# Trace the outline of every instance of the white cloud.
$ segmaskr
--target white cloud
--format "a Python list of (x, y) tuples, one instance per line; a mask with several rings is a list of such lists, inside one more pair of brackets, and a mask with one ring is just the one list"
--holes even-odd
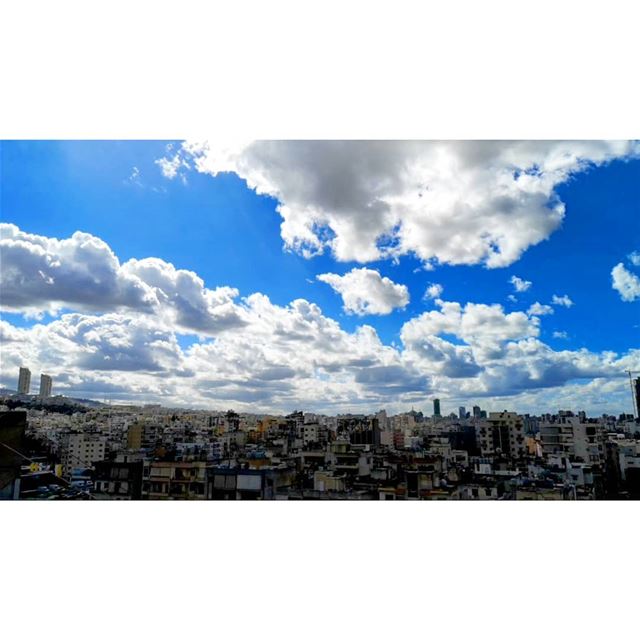
[(631, 142), (583, 141), (572, 142), (552, 141), (444, 141), (421, 142), (399, 141), (260, 141), (227, 145), (212, 143), (185, 143), (173, 158), (158, 161), (166, 176), (172, 177), (185, 162), (206, 173), (235, 172), (259, 193), (276, 197), (282, 218), (281, 233), (286, 247), (308, 256), (330, 249), (338, 260), (364, 263), (388, 257), (414, 254), (426, 263), (473, 264), (501, 267), (514, 263), (527, 248), (547, 238), (560, 225), (566, 209), (554, 190), (572, 175), (590, 166), (638, 153), (638, 146)]
[(505, 313), (501, 305), (497, 304), (492, 305), (469, 303), (463, 306), (457, 302), (436, 301), (439, 310), (426, 312), (406, 323), (402, 328), (401, 336), (405, 344), (413, 342), (416, 335), (451, 335), (471, 345), (491, 348), (509, 340), (516, 340), (539, 335), (539, 321), (536, 317), (531, 318), (522, 312)]
[(566, 331), (554, 331), (552, 335), (552, 337), (559, 339), (568, 339), (568, 335)]
[(500, 305), (461, 304), (454, 302), (441, 302), (439, 311), (426, 312), (406, 323), (400, 332), (404, 347), (403, 359), (414, 364), (417, 369), (431, 375), (432, 384), (443, 396), (448, 392), (457, 397), (474, 396), (510, 396), (536, 389), (558, 387), (577, 379), (619, 376), (621, 371), (640, 362), (640, 350), (634, 350), (622, 358), (611, 352), (593, 353), (584, 349), (576, 351), (555, 351), (539, 340), (540, 319), (520, 312), (505, 313)]
[(513, 285), (516, 292), (524, 292), (528, 290), (532, 286), (532, 282), (523, 279), (514, 275), (510, 278), (509, 282)]
[(407, 287), (401, 284), (397, 284), (387, 277), (382, 277), (378, 271), (366, 268), (355, 268), (342, 276), (332, 273), (318, 274), (317, 279), (330, 285), (342, 297), (344, 310), (348, 313), (359, 315), (373, 314), (378, 315), (387, 315), (397, 308), (404, 308), (409, 302), (409, 295)]
[(148, 258), (141, 260), (132, 259), (122, 265), (122, 272), (132, 277), (138, 278), (153, 290), (159, 302), (160, 309), (170, 311), (173, 320), (178, 326), (190, 329), (198, 333), (213, 335), (228, 328), (244, 324), (243, 311), (234, 301), (239, 295), (238, 290), (228, 287), (219, 287), (213, 290), (206, 288), (202, 279), (192, 271), (176, 268), (171, 264), (157, 258)]
[(552, 304), (559, 306), (564, 306), (570, 308), (574, 304), (572, 300), (565, 294), (561, 296), (554, 294), (552, 297)]
[(553, 314), (555, 312), (551, 306), (542, 304), (538, 302), (536, 302), (530, 306), (527, 312), (530, 315), (535, 315), (537, 316)]
[(516, 303), (518, 300), (516, 296), (512, 294), (509, 294), (507, 297), (508, 300), (513, 303)]
[(640, 252), (636, 251), (635, 251), (628, 255), (628, 257), (629, 261), (635, 266), (640, 266)]
[(539, 321), (520, 312), (506, 314), (499, 305), (481, 305), (440, 302), (440, 309), (414, 318), (402, 327), (402, 347), (385, 346), (371, 326), (364, 325), (349, 333), (312, 303), (298, 299), (286, 306), (274, 305), (264, 294), (253, 294), (244, 301), (247, 323), (182, 350), (173, 329), (160, 327), (152, 315), (111, 313), (100, 315), (66, 314), (48, 324), (21, 329), (0, 321), (3, 356), (0, 383), (13, 389), (19, 365), (52, 373), (58, 392), (83, 397), (109, 397), (140, 402), (157, 401), (167, 404), (261, 411), (288, 411), (298, 406), (327, 412), (366, 411), (382, 405), (398, 409), (423, 402), (435, 389), (443, 397), (495, 398), (530, 394), (539, 389), (562, 387), (576, 379), (615, 378), (623, 370), (640, 368), (639, 349), (621, 357), (609, 352), (555, 351), (539, 340)]
[(78, 231), (69, 238), (60, 240), (23, 232), (15, 224), (0, 223), (0, 247), (2, 251), (2, 268), (0, 272), (0, 286), (2, 290), (2, 308), (11, 311), (54, 311), (62, 305), (89, 310), (105, 310), (119, 306), (150, 310), (157, 302), (154, 291), (143, 282), (122, 272), (120, 262), (108, 245), (97, 237)]
[(134, 166), (130, 175), (125, 182), (126, 183), (132, 184), (137, 186), (142, 187), (142, 183), (140, 177), (140, 171), (138, 167)]
[(434, 283), (427, 287), (426, 292), (425, 290), (424, 298), (429, 299), (437, 299), (441, 297), (444, 289), (442, 285)]
[(435, 389), (444, 397), (505, 397), (531, 393), (537, 389), (561, 387), (575, 379), (611, 378), (628, 368), (640, 368), (640, 350), (621, 357), (609, 352), (597, 354), (586, 351), (555, 351), (537, 339), (539, 325), (536, 318), (529, 318), (522, 312), (506, 313), (497, 305), (441, 303), (439, 309), (414, 318), (402, 327), (402, 348), (383, 345), (373, 328), (365, 325), (349, 333), (309, 301), (297, 300), (284, 307), (275, 305), (264, 294), (253, 294), (244, 301), (247, 323), (185, 349), (180, 348), (174, 330), (160, 327), (152, 315), (111, 313), (100, 315), (66, 314), (48, 324), (21, 329), (0, 321), (0, 336), (3, 346), (1, 384), (14, 388), (18, 367), (24, 365), (53, 374), (57, 390), (68, 395), (102, 398), (104, 394), (118, 399), (257, 411), (287, 411), (299, 406), (333, 413), (348, 410), (368, 411), (381, 405), (401, 408), (420, 403)]
[[(81, 233), (63, 241), (25, 234), (12, 225), (3, 228), (9, 254), (3, 250), (2, 299), (8, 291), (14, 311), (47, 307), (52, 301), (84, 313), (66, 313), (51, 322), (22, 329), (0, 320), (2, 355), (0, 384), (14, 389), (19, 365), (52, 374), (57, 391), (77, 397), (110, 397), (122, 400), (257, 411), (288, 411), (297, 407), (329, 412), (368, 411), (383, 405), (394, 411), (420, 405), (434, 390), (443, 398), (487, 398), (487, 404), (510, 396), (509, 407), (522, 399), (534, 403), (540, 390), (557, 389), (558, 398), (574, 397), (584, 403), (588, 386), (594, 406), (601, 401), (599, 394), (624, 371), (640, 369), (640, 349), (624, 353), (554, 350), (539, 339), (542, 318), (519, 311), (508, 313), (499, 305), (436, 301), (436, 309), (412, 318), (401, 327), (401, 346), (384, 345), (373, 327), (364, 324), (348, 332), (313, 303), (299, 298), (282, 307), (259, 292), (238, 300), (238, 291), (225, 286), (209, 290), (199, 276), (153, 257), (121, 263), (106, 244), (97, 238)], [(187, 348), (181, 348), (177, 335), (189, 332), (204, 338)], [(11, 256), (9, 273), (23, 286), (21, 295), (12, 279), (5, 279), (6, 255)], [(353, 305), (385, 304), (367, 299)], [(375, 271), (374, 282), (383, 283), (384, 279)], [(81, 281), (86, 288), (73, 292)], [(91, 293), (94, 285), (103, 296)], [(576, 379), (589, 383), (575, 386)]]
[(150, 314), (158, 314), (161, 320), (167, 321), (186, 329), (213, 335), (229, 327), (244, 323), (241, 310), (233, 301), (239, 291), (227, 287), (211, 290), (206, 288), (201, 278), (191, 271), (176, 268), (171, 264), (157, 258), (134, 259), (122, 264), (107, 244), (99, 238), (77, 230), (71, 237), (62, 240), (26, 233), (13, 224), (0, 223), (0, 248), (2, 252), (2, 268), (0, 272), (1, 303), (4, 310), (35, 314), (45, 311), (55, 315), (62, 308), (86, 311), (105, 311), (128, 309)]
[(628, 302), (632, 302), (640, 297), (640, 278), (626, 269), (622, 263), (618, 263), (611, 271), (612, 281), (612, 287), (619, 293), (622, 300)]
[(181, 154), (176, 154), (173, 158), (169, 159), (164, 157), (157, 160), (155, 162), (160, 168), (162, 175), (167, 179), (172, 180), (177, 177), (181, 178), (183, 182), (186, 182), (186, 176), (183, 170), (187, 170), (191, 168), (190, 165)]

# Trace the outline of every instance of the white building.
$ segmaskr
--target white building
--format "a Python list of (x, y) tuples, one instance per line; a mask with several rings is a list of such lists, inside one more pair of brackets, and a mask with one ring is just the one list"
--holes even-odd
[(311, 443), (315, 443), (319, 442), (320, 436), (320, 427), (317, 423), (315, 424), (307, 423), (299, 426), (299, 437), (301, 437), (305, 446)]
[(640, 469), (640, 442), (626, 439), (618, 443), (619, 459), (621, 478), (625, 482), (627, 479), (627, 472), (631, 469)]
[(25, 367), (20, 367), (19, 371), (18, 392), (20, 394), (28, 394), (30, 389), (31, 373), (29, 369)]
[(40, 379), (40, 391), (39, 393), (40, 397), (47, 398), (51, 396), (52, 390), (52, 377), (45, 374), (41, 374)]
[(540, 423), (540, 437), (544, 456), (556, 455), (565, 456), (572, 460), (577, 460), (585, 463), (600, 464), (604, 463), (606, 433), (603, 425), (599, 423), (593, 423), (582, 422), (579, 416), (560, 416), (551, 422), (545, 421)]
[(59, 440), (60, 454), (63, 467), (63, 473), (68, 476), (73, 469), (79, 469), (91, 467), (93, 462), (105, 460), (106, 438), (97, 434), (90, 434), (74, 432), (62, 433)]

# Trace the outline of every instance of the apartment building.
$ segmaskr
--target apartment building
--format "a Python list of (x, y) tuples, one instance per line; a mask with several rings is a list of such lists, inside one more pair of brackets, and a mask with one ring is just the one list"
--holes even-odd
[(527, 449), (525, 441), (523, 418), (514, 412), (491, 412), (487, 420), (476, 423), (476, 440), (482, 456), (499, 454), (516, 458), (526, 455)]
[(573, 461), (603, 465), (605, 456), (605, 449), (606, 433), (603, 425), (596, 422), (583, 422), (579, 416), (556, 416), (553, 421), (544, 421), (540, 423), (540, 438), (543, 456), (561, 456)]

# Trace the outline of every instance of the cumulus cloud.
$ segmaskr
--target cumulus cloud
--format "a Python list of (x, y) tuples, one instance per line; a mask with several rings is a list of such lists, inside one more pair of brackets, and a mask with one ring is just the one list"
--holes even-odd
[(444, 290), (443, 286), (440, 284), (435, 284), (435, 283), (428, 286), (425, 292), (424, 297), (427, 299), (437, 299), (441, 297)]
[(114, 372), (114, 379), (124, 372), (134, 372), (141, 375), (151, 372), (175, 375), (181, 375), (185, 371), (183, 355), (173, 331), (168, 329), (159, 329), (150, 318), (142, 316), (124, 316), (120, 314), (86, 315), (74, 313), (64, 315), (46, 325), (38, 324), (31, 328), (13, 328), (7, 322), (3, 323), (2, 335), (9, 333), (11, 339), (3, 345), (5, 361), (2, 367), (18, 366), (20, 362), (32, 365), (35, 369), (42, 368), (55, 373), (57, 377), (73, 373), (82, 377), (93, 374), (97, 371)]
[(634, 301), (640, 297), (640, 278), (626, 269), (622, 262), (613, 267), (611, 274), (612, 278), (612, 287), (619, 293), (622, 300), (628, 302)]
[(250, 188), (277, 199), (282, 222), (281, 233), (285, 246), (309, 257), (329, 249), (338, 260), (363, 263), (412, 253), (432, 267), (434, 262), (453, 264), (484, 264), (490, 267), (505, 267), (518, 259), (527, 248), (547, 238), (561, 223), (566, 209), (554, 189), (572, 175), (592, 165), (638, 154), (637, 144), (623, 141), (463, 141), (262, 141), (228, 145), (213, 143), (187, 142), (172, 156), (158, 161), (166, 176), (171, 178), (185, 163), (206, 174), (233, 172), (245, 180)]
[(497, 304), (492, 305), (468, 303), (464, 306), (457, 302), (436, 301), (439, 310), (426, 312), (406, 323), (402, 328), (401, 337), (404, 344), (414, 344), (425, 336), (451, 335), (470, 345), (475, 345), (489, 351), (496, 349), (503, 343), (510, 340), (516, 340), (539, 335), (539, 318), (529, 317), (523, 312), (505, 313), (501, 305)]
[(629, 261), (635, 266), (640, 266), (640, 252), (636, 251), (635, 251), (628, 255), (628, 257)]
[[(460, 303), (435, 299), (436, 308), (409, 320), (400, 328), (401, 346), (383, 344), (374, 327), (364, 324), (349, 332), (312, 302), (300, 298), (284, 306), (272, 303), (266, 295), (257, 292), (239, 300), (237, 290), (223, 286), (209, 290), (199, 276), (153, 257), (121, 263), (105, 243), (85, 233), (61, 240), (32, 236), (11, 225), (3, 226), (3, 238), (2, 301), (11, 303), (11, 310), (48, 309), (51, 303), (79, 310), (24, 329), (0, 320), (2, 351), (0, 384), (14, 389), (19, 365), (53, 374), (58, 392), (83, 397), (109, 396), (120, 400), (260, 411), (288, 411), (298, 406), (328, 412), (367, 411), (384, 403), (391, 411), (422, 402), (434, 390), (443, 397), (507, 397), (570, 384), (577, 380), (602, 380), (601, 386), (628, 370), (640, 369), (640, 349), (621, 355), (610, 352), (594, 353), (585, 349), (557, 351), (540, 341), (541, 316), (520, 311), (507, 313), (500, 304)], [(356, 298), (347, 302), (354, 308), (392, 309), (404, 302), (403, 288), (373, 271), (374, 288), (355, 287)], [(177, 335), (186, 332), (196, 333), (202, 339), (183, 349)]]
[(0, 321), (3, 355), (0, 383), (14, 389), (18, 367), (24, 365), (53, 374), (58, 392), (83, 397), (111, 397), (123, 400), (257, 411), (288, 411), (298, 406), (327, 412), (366, 411), (383, 404), (392, 410), (421, 402), (436, 389), (443, 397), (504, 397), (567, 384), (576, 379), (615, 378), (623, 370), (640, 368), (640, 350), (621, 356), (609, 352), (555, 351), (539, 340), (539, 321), (521, 312), (507, 313), (498, 305), (480, 305), (438, 301), (439, 308), (406, 322), (401, 331), (402, 347), (383, 345), (374, 328), (364, 325), (349, 333), (311, 302), (297, 299), (285, 306), (273, 304), (264, 294), (255, 293), (243, 301), (247, 323), (211, 338), (181, 349), (174, 330), (160, 327), (149, 315), (110, 313), (100, 315), (66, 314), (49, 323), (22, 329)]
[(514, 275), (510, 278), (509, 282), (513, 285), (516, 292), (524, 292), (528, 290), (532, 286), (532, 282), (520, 278), (520, 277)]
[(354, 268), (343, 276), (333, 273), (318, 274), (317, 279), (330, 285), (342, 297), (344, 310), (348, 313), (359, 315), (387, 315), (397, 308), (404, 308), (409, 302), (409, 295), (407, 287), (401, 284), (397, 284), (387, 277), (383, 277), (378, 271), (366, 268)]
[(539, 388), (559, 387), (577, 379), (620, 376), (622, 371), (640, 361), (640, 350), (633, 350), (621, 357), (612, 352), (594, 353), (584, 349), (576, 351), (555, 351), (539, 339), (540, 319), (520, 312), (505, 313), (500, 305), (479, 305), (440, 301), (440, 310), (425, 313), (405, 323), (400, 334), (404, 346), (403, 359), (414, 364), (419, 370), (431, 374), (433, 386), (439, 390), (449, 389), (459, 397), (471, 395), (508, 396)]
[(554, 331), (552, 335), (552, 337), (559, 339), (567, 339), (568, 335), (566, 331)]
[(551, 306), (542, 304), (538, 302), (533, 303), (526, 312), (530, 315), (537, 315), (537, 316), (553, 314), (555, 312)]
[(98, 237), (78, 231), (68, 238), (62, 240), (23, 232), (16, 225), (0, 222), (0, 250), (2, 257), (2, 267), (0, 274), (1, 303), (4, 310), (15, 311), (53, 311), (63, 305), (94, 311), (110, 310), (116, 307), (128, 307), (149, 311), (158, 302), (153, 290), (138, 278), (132, 277), (122, 272), (120, 262), (108, 245)]
[(157, 258), (148, 258), (140, 260), (132, 259), (122, 265), (122, 272), (130, 276), (138, 278), (153, 290), (159, 302), (159, 308), (170, 310), (174, 321), (180, 326), (203, 334), (215, 334), (226, 329), (244, 324), (243, 311), (233, 300), (239, 296), (239, 290), (228, 287), (219, 287), (213, 290), (206, 288), (202, 279), (194, 272), (182, 269), (177, 269), (171, 264)]
[(0, 223), (0, 250), (2, 257), (0, 276), (1, 305), (3, 310), (34, 314), (45, 311), (55, 314), (62, 308), (86, 311), (111, 311), (123, 309), (150, 314), (158, 314), (159, 318), (190, 331), (214, 335), (226, 328), (243, 324), (242, 311), (232, 300), (239, 295), (237, 290), (226, 287), (211, 290), (206, 288), (201, 278), (191, 271), (176, 268), (171, 264), (157, 258), (134, 259), (122, 264), (108, 245), (101, 239), (89, 234), (77, 231), (71, 237), (62, 240), (26, 233), (13, 224)]
[(351, 332), (344, 331), (337, 322), (324, 316), (318, 306), (305, 300), (296, 300), (286, 306), (274, 305), (264, 294), (253, 294), (244, 301), (248, 322), (215, 339), (198, 342), (182, 350), (173, 331), (159, 328), (148, 316), (113, 313), (100, 315), (66, 314), (47, 324), (39, 324), (27, 329), (19, 329), (7, 323), (0, 324), (3, 339), (2, 384), (15, 386), (13, 371), (25, 364), (35, 370), (46, 370), (54, 376), (57, 390), (72, 395), (99, 388), (119, 398), (203, 406), (231, 406), (254, 410), (279, 408), (286, 411), (296, 406), (354, 407), (384, 399), (413, 402), (430, 390), (428, 376), (404, 362), (396, 349), (383, 345), (373, 328), (364, 325)]
[(561, 296), (554, 294), (552, 297), (552, 304), (559, 306), (564, 306), (570, 308), (574, 303), (569, 296), (565, 294)]

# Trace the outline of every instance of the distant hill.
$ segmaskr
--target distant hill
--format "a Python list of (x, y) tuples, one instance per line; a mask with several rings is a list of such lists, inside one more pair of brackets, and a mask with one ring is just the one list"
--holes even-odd
[(53, 412), (68, 413), (72, 413), (76, 411), (85, 411), (91, 408), (95, 408), (106, 407), (107, 405), (101, 402), (89, 399), (75, 398), (63, 396), (54, 396), (46, 398), (42, 398), (37, 395), (20, 395), (11, 390), (4, 389), (0, 389), (0, 395), (3, 399), (4, 404), (12, 408), (22, 407), (36, 409), (45, 409)]

